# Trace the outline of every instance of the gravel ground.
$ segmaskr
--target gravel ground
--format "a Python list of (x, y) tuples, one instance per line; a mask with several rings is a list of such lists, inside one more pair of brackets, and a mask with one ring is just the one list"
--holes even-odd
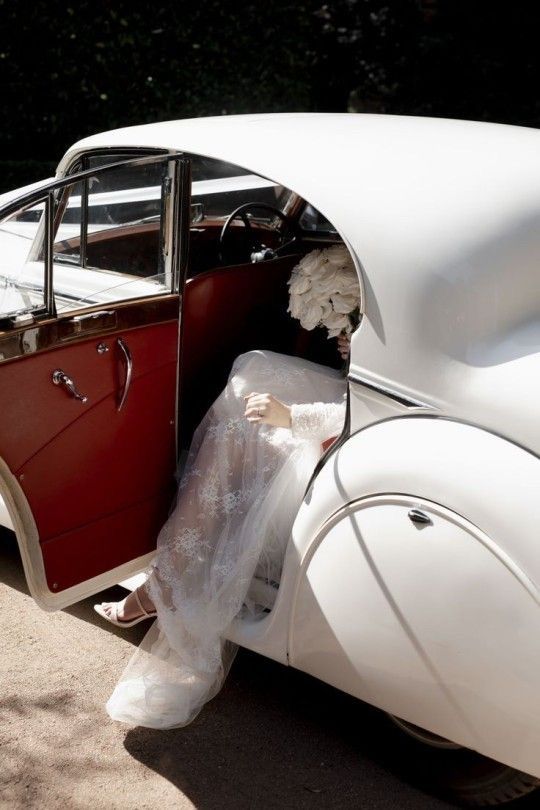
[[(92, 609), (95, 597), (64, 611), (50, 614), (40, 610), (28, 595), (16, 546), (10, 534), (0, 534), (0, 605), (3, 639), (0, 671), (0, 808), (43, 808), (144, 810), (161, 806), (207, 810), (273, 808), (416, 810), (443, 810), (454, 805), (427, 795), (392, 775), (384, 764), (389, 742), (385, 716), (314, 679), (241, 649), (224, 687), (188, 728), (163, 732), (131, 727), (111, 721), (103, 708), (122, 669), (147, 629), (147, 623), (122, 631), (103, 623)], [(123, 594), (120, 588), (100, 594), (99, 601)]]

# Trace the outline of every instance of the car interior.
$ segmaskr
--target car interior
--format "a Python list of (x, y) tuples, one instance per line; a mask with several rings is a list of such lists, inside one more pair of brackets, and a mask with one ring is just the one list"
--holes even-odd
[[(337, 231), (313, 207), (297, 195), (281, 187), (264, 189), (264, 197), (259, 188), (236, 193), (233, 201), (226, 201), (231, 212), (224, 217), (214, 196), (193, 196), (188, 269), (182, 300), (180, 378), (180, 405), (181, 447), (188, 448), (193, 430), (226, 383), (234, 358), (243, 352), (259, 348), (302, 357), (337, 369), (343, 365), (335, 340), (329, 340), (325, 330), (318, 328), (307, 332), (288, 312), (288, 280), (294, 266), (308, 252), (342, 242)], [(213, 373), (201, 375), (201, 369), (211, 369)], [(196, 190), (197, 168), (193, 185)]]
[[(288, 312), (288, 280), (294, 266), (310, 251), (342, 242), (336, 229), (313, 206), (289, 189), (238, 166), (204, 156), (190, 155), (192, 182), (189, 252), (182, 296), (179, 416), (181, 449), (188, 449), (194, 429), (224, 386), (235, 357), (244, 352), (257, 348), (295, 355), (338, 369), (343, 362), (337, 350), (336, 340), (328, 340), (324, 329), (305, 330)], [(125, 173), (113, 169), (109, 177), (97, 178), (90, 191), (89, 233), (86, 248), (86, 263), (114, 276), (118, 274), (145, 279), (155, 278), (156, 258), (160, 249), (160, 200), (158, 196), (145, 200), (141, 188), (133, 190), (134, 197), (130, 202)], [(56, 239), (54, 249), (56, 257), (80, 253), (80, 237)], [(155, 167), (150, 166), (138, 172), (136, 183), (142, 187), (159, 182)], [(77, 222), (80, 214), (74, 205), (64, 212), (62, 223)], [(119, 188), (125, 196), (113, 199)]]
[[(257, 347), (294, 355), (339, 369), (343, 363), (334, 340), (329, 340), (324, 329), (305, 330), (288, 312), (288, 280), (294, 266), (308, 252), (342, 242), (336, 229), (309, 203), (289, 189), (238, 166), (204, 156), (190, 155), (192, 184), (189, 253), (182, 297), (179, 417), (181, 447), (187, 450), (194, 429), (225, 383), (235, 356)], [(159, 195), (145, 199), (144, 186), (162, 182), (153, 166), (140, 169), (133, 183), (141, 188), (129, 189), (125, 174), (114, 169), (108, 177), (103, 176), (90, 183), (89, 225), (85, 263), (114, 277), (154, 279), (161, 238)], [(62, 237), (58, 233), (54, 245), (55, 259), (79, 258), (80, 235)], [(77, 223), (81, 213), (74, 204), (63, 212), (62, 224)], [(86, 168), (119, 159), (114, 155), (87, 159)], [(82, 185), (71, 192), (76, 200), (82, 191)], [(113, 199), (119, 188), (124, 196)]]
[[(183, 292), (181, 330), (179, 419), (181, 452), (187, 452), (194, 429), (225, 385), (235, 356), (252, 349), (266, 349), (297, 356), (335, 368), (343, 366), (335, 340), (329, 340), (324, 329), (305, 330), (288, 312), (288, 280), (293, 268), (301, 258), (312, 250), (341, 242), (337, 234), (303, 232), (298, 222), (306, 206), (305, 200), (296, 197), (294, 211), (286, 218), (276, 216), (270, 225), (267, 220), (257, 219), (258, 203), (247, 201), (225, 232), (228, 255), (220, 255), (223, 244), (223, 219), (204, 218), (191, 228), (189, 269)], [(263, 610), (262, 615), (272, 611), (280, 583), (267, 581), (256, 573), (250, 586), (249, 598)], [(249, 225), (241, 220), (247, 212)]]

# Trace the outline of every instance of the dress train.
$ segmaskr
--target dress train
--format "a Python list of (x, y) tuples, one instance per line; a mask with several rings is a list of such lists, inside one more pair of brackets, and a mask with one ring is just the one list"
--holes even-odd
[[(241, 610), (260, 617), (265, 609), (247, 594), (254, 575), (270, 583), (279, 583), (285, 548), (309, 478), (321, 454), (321, 441), (341, 432), (345, 416), (346, 382), (339, 371), (296, 357), (256, 349), (236, 357), (226, 385), (195, 430), (188, 453), (178, 471), (179, 484), (176, 505), (159, 534), (156, 553), (148, 570), (147, 590), (157, 609), (157, 620), (148, 631), (123, 672), (106, 706), (111, 718), (131, 724), (163, 729), (186, 726), (219, 690), (236, 654), (236, 646), (224, 639), (226, 628)], [(271, 394), (291, 406), (292, 429), (246, 421), (244, 395), (254, 392)]]

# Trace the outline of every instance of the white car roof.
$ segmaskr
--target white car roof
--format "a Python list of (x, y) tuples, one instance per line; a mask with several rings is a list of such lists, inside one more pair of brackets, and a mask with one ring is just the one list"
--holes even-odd
[(483, 421), (488, 401), (494, 427), (508, 432), (510, 414), (515, 436), (526, 441), (536, 423), (540, 381), (538, 370), (540, 339), (540, 131), (532, 128), (450, 119), (388, 115), (292, 113), (171, 120), (97, 133), (72, 145), (58, 166), (60, 174), (76, 153), (96, 147), (158, 147), (200, 154), (233, 163), (294, 190), (329, 218), (362, 265), (366, 315), (352, 342), (351, 370), (363, 376), (406, 392), (418, 400), (439, 403), (447, 411)]
[(530, 128), (480, 122), (421, 117), (359, 114), (285, 113), (279, 114), (224, 116), (158, 122), (101, 132), (78, 141), (68, 149), (57, 169), (60, 174), (76, 153), (96, 147), (155, 147), (195, 153), (230, 162), (270, 179), (297, 192), (328, 218), (354, 249), (367, 271), (371, 260), (395, 262), (397, 255), (418, 267), (426, 260), (441, 259), (456, 248), (457, 240), (462, 244), (493, 232), (502, 223), (540, 201), (540, 131)]

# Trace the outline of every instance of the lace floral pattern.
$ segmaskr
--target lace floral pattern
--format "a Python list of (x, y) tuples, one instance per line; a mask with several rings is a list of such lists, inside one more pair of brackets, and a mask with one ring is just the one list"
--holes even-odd
[(346, 410), (346, 400), (336, 403), (295, 403), (291, 405), (291, 430), (294, 437), (309, 439), (318, 438), (321, 442), (326, 439), (340, 434), (343, 428)]
[[(228, 626), (241, 609), (258, 619), (264, 610), (248, 592), (254, 575), (268, 582), (279, 582), (285, 547), (307, 483), (321, 452), (320, 441), (341, 430), (345, 413), (344, 395), (346, 384), (338, 371), (295, 357), (257, 349), (235, 358), (227, 384), (195, 430), (191, 445), (178, 472), (179, 484), (176, 505), (158, 536), (156, 553), (148, 570), (147, 588), (159, 616), (128, 664), (106, 707), (113, 719), (159, 728), (170, 728), (189, 724), (206, 701), (218, 691), (235, 654), (235, 646), (223, 640)], [(243, 396), (252, 391), (269, 392), (288, 404), (294, 396), (292, 430), (246, 421)]]

